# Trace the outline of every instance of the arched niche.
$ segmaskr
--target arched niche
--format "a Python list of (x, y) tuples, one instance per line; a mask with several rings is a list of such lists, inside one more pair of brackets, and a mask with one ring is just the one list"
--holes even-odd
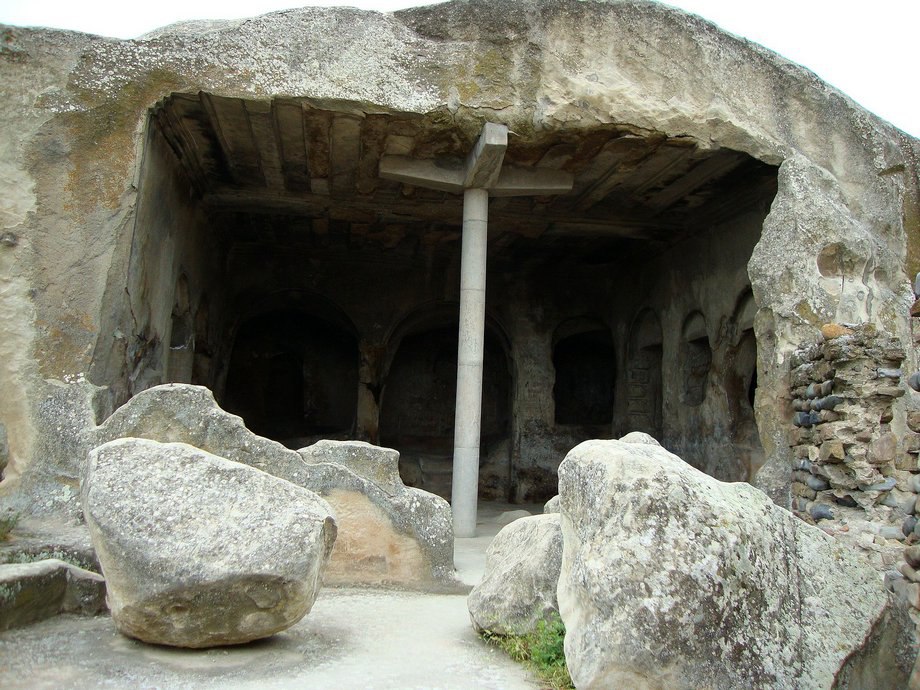
[(609, 328), (598, 320), (582, 318), (564, 321), (554, 333), (552, 358), (555, 376), (553, 391), (555, 424), (560, 425), (609, 425), (613, 419), (616, 361), (613, 340)]
[(276, 310), (250, 317), (241, 323), (236, 333), (227, 371), (223, 402), (225, 408), (241, 416), (252, 431), (292, 447), (302, 447), (322, 438), (344, 439), (352, 434), (355, 422), (358, 380), (358, 343), (354, 332), (327, 318), (295, 308)]
[(660, 321), (655, 313), (650, 309), (645, 309), (638, 314), (631, 325), (627, 358), (627, 411), (629, 426), (628, 431), (641, 431), (649, 434), (658, 440), (662, 439), (662, 333)]
[(682, 328), (679, 354), (681, 382), (681, 391), (680, 398), (682, 403), (692, 407), (696, 407), (702, 404), (706, 397), (710, 371), (712, 364), (712, 352), (705, 319), (702, 313), (698, 311), (694, 311), (685, 318)]
[[(412, 316), (391, 336), (388, 346), (389, 360), (385, 369), (381, 399), (379, 429), (381, 445), (396, 448), (400, 453), (400, 474), (407, 485), (419, 487), (449, 499), (451, 487), (458, 344), (457, 305), (443, 305)], [(509, 449), (512, 379), (506, 340), (494, 323), (487, 322), (485, 336), (482, 399), (480, 453), (480, 497), (490, 499), (506, 499), (510, 489), (510, 454)]]

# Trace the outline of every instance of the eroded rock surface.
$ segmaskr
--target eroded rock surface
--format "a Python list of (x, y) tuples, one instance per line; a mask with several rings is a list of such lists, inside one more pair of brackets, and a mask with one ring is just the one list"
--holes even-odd
[(263, 472), (183, 444), (126, 438), (104, 444), (90, 452), (82, 480), (82, 498), (87, 522), (108, 587), (108, 600), (116, 626), (122, 633), (152, 643), (195, 648), (242, 643), (272, 635), (293, 625), (310, 611), (321, 583), (322, 573), (335, 539), (336, 529), (330, 506), (314, 493)]
[(359, 442), (322, 441), (296, 452), (247, 430), (241, 418), (221, 410), (208, 388), (182, 384), (169, 384), (142, 391), (117, 411), (96, 431), (97, 444), (120, 437), (139, 437), (165, 442), (183, 442), (230, 460), (249, 465), (320, 494), (331, 504), (337, 518), (338, 536), (325, 576), (327, 584), (381, 584), (425, 587), (434, 584), (453, 583), (453, 536), (449, 504), (438, 496), (402, 485), (398, 473), (398, 452)]
[(573, 680), (578, 688), (821, 687), (865, 687), (860, 679), (870, 677), (877, 687), (902, 687), (910, 668), (894, 642), (879, 643), (879, 636), (897, 630), (879, 575), (849, 548), (773, 504), (765, 494), (745, 484), (724, 484), (698, 471), (660, 447), (616, 441), (588, 441), (571, 450), (559, 470), (564, 549), (558, 593), (560, 613), (567, 630), (566, 657)]
[(57, 559), (47, 559), (25, 563), (0, 564), (0, 631), (33, 623), (61, 613), (78, 613), (93, 615), (106, 610), (105, 598), (106, 586), (102, 576)]
[(338, 552), (334, 551), (327, 575), (327, 582), (338, 584), (424, 584), (428, 582), (450, 583), (453, 579), (453, 532), (450, 506), (443, 498), (422, 490), (406, 487), (399, 478), (397, 451), (357, 441), (321, 441), (298, 451), (307, 462), (307, 485), (328, 500), (335, 510), (341, 528)]
[(553, 613), (558, 613), (556, 594), (562, 555), (562, 535), (558, 513), (520, 518), (505, 526), (496, 536), (487, 549), (485, 572), (481, 583), (474, 588), (467, 599), (472, 623), (477, 632), (487, 631), (498, 634), (523, 634), (533, 631), (539, 620), (548, 620)]

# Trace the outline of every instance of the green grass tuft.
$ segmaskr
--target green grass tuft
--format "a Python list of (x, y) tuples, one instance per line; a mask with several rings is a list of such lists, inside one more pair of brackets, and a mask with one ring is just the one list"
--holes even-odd
[(487, 631), (482, 633), (483, 639), (501, 649), (514, 660), (525, 665), (536, 674), (549, 690), (570, 690), (574, 688), (566, 665), (563, 646), (565, 634), (565, 626), (556, 613), (550, 621), (540, 620), (533, 632), (523, 635), (497, 635)]

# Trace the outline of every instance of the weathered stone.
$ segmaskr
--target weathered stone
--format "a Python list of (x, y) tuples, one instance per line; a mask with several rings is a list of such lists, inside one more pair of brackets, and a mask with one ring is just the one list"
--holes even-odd
[(810, 507), (809, 512), (812, 518), (816, 522), (823, 520), (833, 519), (834, 517), (833, 509), (829, 505), (821, 503), (816, 503)]
[(405, 488), (399, 477), (399, 453), (395, 450), (372, 445), (367, 442), (322, 440), (297, 452), (309, 463), (314, 464), (331, 463), (341, 465), (363, 478), (374, 483), (382, 489), (389, 492), (395, 492)]
[(899, 380), (903, 374), (902, 370), (899, 368), (878, 368), (877, 371), (877, 376), (880, 378), (887, 378)]
[(338, 535), (325, 575), (327, 584), (378, 584), (424, 587), (432, 585), (453, 585), (453, 537), (449, 504), (438, 496), (402, 485), (398, 473), (398, 452), (356, 441), (322, 441), (295, 452), (249, 431), (238, 416), (222, 411), (207, 388), (182, 384), (171, 384), (151, 388), (135, 396), (96, 430), (97, 443), (120, 437), (140, 437), (165, 442), (180, 441), (233, 461), (247, 464), (320, 494), (330, 503), (336, 515)]
[(909, 376), (908, 380), (908, 384), (912, 389), (916, 391), (920, 391), (920, 372), (914, 372)]
[(907, 491), (898, 488), (894, 488), (886, 495), (881, 502), (882, 504), (896, 509), (904, 514), (908, 514), (913, 513), (917, 497), (913, 492)]
[(791, 489), (792, 494), (809, 500), (814, 500), (816, 497), (816, 491), (805, 484), (800, 482), (793, 482)]
[(812, 475), (807, 478), (806, 483), (809, 488), (815, 491), (821, 491), (825, 490), (829, 488), (829, 483), (825, 478), (813, 475)]
[(821, 335), (827, 340), (838, 338), (845, 335), (852, 335), (853, 331), (840, 324), (832, 323), (821, 326)]
[(891, 386), (879, 386), (876, 390), (876, 395), (893, 398), (898, 398), (903, 396), (907, 392), (903, 388)]
[[(815, 402), (817, 410), (826, 411), (833, 411), (836, 407), (844, 402), (844, 399), (839, 396), (833, 395), (827, 395), (826, 397), (820, 398)], [(836, 421), (834, 420), (824, 420), (827, 421)]]
[(906, 420), (907, 420), (907, 424), (910, 430), (914, 432), (920, 432), (920, 411), (913, 410), (908, 412)]
[[(331, 584), (378, 584), (428, 587), (433, 584), (453, 584), (453, 538), (449, 505), (441, 498), (422, 490), (406, 487), (399, 481), (395, 463), (389, 464), (394, 473), (380, 486), (369, 478), (351, 471), (350, 466), (376, 466), (373, 460), (358, 457), (396, 454), (393, 450), (358, 442), (323, 441), (298, 451), (307, 462), (304, 484), (326, 498), (332, 506), (341, 525), (337, 542), (340, 551), (333, 550), (325, 581)], [(333, 461), (340, 455), (342, 462)]]
[(490, 544), (486, 553), (486, 564), (482, 582), (471, 591), (467, 601), (472, 623), (477, 632), (487, 631), (497, 634), (524, 634), (534, 630), (539, 620), (548, 620), (558, 609), (556, 597), (563, 547), (559, 514), (548, 514), (521, 518), (503, 528)]
[(915, 545), (907, 548), (904, 553), (905, 559), (914, 569), (920, 568), (920, 545)]
[(532, 515), (529, 511), (522, 509), (502, 512), (498, 517), (496, 521), (498, 525), (505, 526), (520, 519), (532, 516)]
[(646, 433), (633, 431), (626, 434), (619, 439), (622, 442), (627, 443), (660, 446), (660, 443), (652, 436)]
[(846, 507), (854, 508), (858, 506), (858, 503), (854, 500), (850, 494), (839, 491), (834, 492), (836, 502), (840, 505)]
[(901, 579), (903, 580), (895, 580), (893, 584), (893, 590), (899, 598), (913, 608), (920, 608), (920, 585), (916, 582)]
[(437, 583), (449, 584), (453, 583), (453, 541), (450, 508), (446, 501), (436, 495), (403, 485), (398, 474), (398, 453), (394, 450), (354, 441), (322, 441), (297, 451), (307, 462), (307, 478), (303, 483), (326, 498), (334, 508), (340, 525), (338, 541), (340, 552), (333, 551), (326, 577), (330, 584), (376, 584), (426, 586)]
[(544, 514), (554, 514), (560, 512), (559, 502), (560, 500), (558, 494), (545, 503), (543, 510)]
[(888, 491), (895, 487), (896, 483), (896, 479), (893, 477), (889, 477), (875, 483), (866, 485), (861, 485), (860, 488), (864, 491), (870, 492), (871, 491)]
[(819, 458), (822, 463), (831, 462), (841, 462), (845, 457), (845, 452), (842, 442), (838, 440), (830, 440), (821, 444), (820, 449), (820, 454)]
[(574, 683), (579, 688), (648, 687), (832, 687), (843, 669), (852, 678), (862, 669), (884, 667), (890, 675), (883, 681), (904, 684), (908, 672), (877, 643), (890, 609), (879, 575), (847, 547), (775, 506), (764, 494), (744, 484), (723, 484), (695, 470), (661, 448), (626, 445), (615, 441), (589, 441), (573, 449), (559, 468), (564, 551), (558, 594), (561, 617), (566, 625), (566, 658)]
[(815, 465), (815, 470), (819, 475), (828, 479), (833, 488), (852, 489), (858, 489), (857, 481), (849, 474), (843, 465), (835, 464)]
[[(917, 451), (900, 452), (895, 456), (894, 465), (895, 468), (900, 471), (915, 472), (918, 470)], [(916, 434), (911, 434), (912, 438)]]
[(105, 582), (102, 576), (57, 559), (49, 559), (27, 563), (0, 565), (0, 631), (34, 623), (62, 612), (94, 615), (106, 610), (105, 598), (106, 592)]
[[(72, 524), (82, 520), (78, 485), (82, 461), (94, 444), (90, 434), (96, 420), (110, 411), (111, 403), (109, 390), (89, 383), (80, 375), (67, 383), (52, 378), (35, 382), (30, 392), (38, 398), (32, 428), (18, 427), (19, 434), (32, 437), (33, 464), (31, 459), (15, 453), (13, 447), (3, 483), (0, 487), (0, 514), (5, 504), (22, 517), (45, 519)], [(12, 445), (17, 427), (9, 426), (9, 441)], [(18, 487), (21, 491), (8, 493), (3, 490)]]
[(102, 445), (89, 453), (82, 482), (82, 498), (87, 521), (108, 587), (108, 600), (117, 629), (128, 636), (159, 644), (197, 648), (242, 643), (272, 635), (293, 625), (310, 611), (321, 583), (322, 573), (336, 537), (335, 522), (329, 505), (314, 493), (276, 477), (178, 442), (166, 444), (126, 437)]
[(895, 490), (899, 492), (910, 493), (915, 475), (909, 471), (896, 469), (891, 469), (889, 472), (889, 476), (895, 479)]

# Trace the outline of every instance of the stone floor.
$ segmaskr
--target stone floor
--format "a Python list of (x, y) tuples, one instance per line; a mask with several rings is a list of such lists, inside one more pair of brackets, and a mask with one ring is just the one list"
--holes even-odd
[[(60, 616), (29, 627), (0, 634), (0, 687), (9, 689), (110, 688), (310, 688), (316, 690), (401, 689), (462, 689), (531, 690), (541, 687), (526, 671), (477, 637), (470, 626), (465, 596), (365, 589), (326, 589), (322, 591), (311, 613), (296, 626), (272, 638), (244, 646), (198, 651), (155, 647), (118, 635), (109, 617)], [(502, 513), (522, 507), (490, 504), (481, 507), (476, 538), (456, 540), (455, 560), (460, 580), (473, 585), (481, 578), (488, 543), (501, 527)], [(540, 512), (540, 506), (525, 506), (533, 512)]]

